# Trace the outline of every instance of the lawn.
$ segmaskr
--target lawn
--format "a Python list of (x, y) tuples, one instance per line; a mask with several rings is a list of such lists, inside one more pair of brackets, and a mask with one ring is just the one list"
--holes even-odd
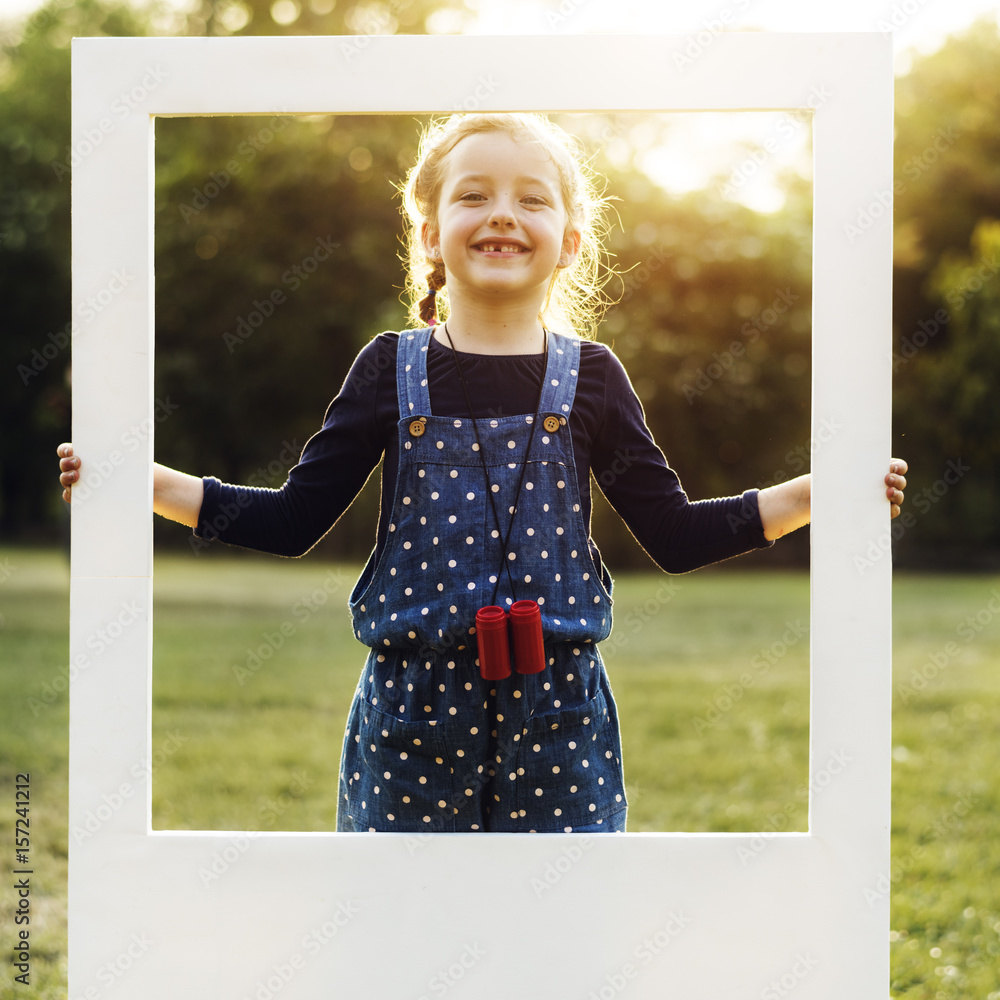
[[(153, 781), (154, 827), (168, 829), (332, 829), (335, 819), (338, 762), (345, 715), (362, 661), (362, 650), (350, 633), (345, 604), (359, 567), (212, 552), (201, 556), (158, 555), (155, 576)], [(806, 829), (806, 803), (796, 791), (806, 778), (808, 731), (808, 580), (802, 573), (738, 573), (727, 569), (674, 578), (651, 574), (619, 575), (616, 584), (616, 631), (604, 652), (622, 718), (630, 831), (768, 830), (769, 817), (780, 811), (789, 817), (786, 829)], [(1000, 577), (970, 576), (896, 576), (894, 593), (894, 664), (891, 996), (911, 1000), (1000, 1000), (1000, 815), (998, 789), (1000, 678)], [(0, 778), (10, 791), (17, 771), (32, 774), (32, 985), (13, 984), (10, 961), (5, 961), (0, 997), (65, 998), (66, 809), (68, 564), (62, 552), (0, 549)], [(4, 956), (10, 955), (14, 895), (4, 879), (2, 941)], [(0, 845), (13, 856), (12, 808), (0, 812)], [(738, 683), (750, 663), (756, 663), (752, 685)]]

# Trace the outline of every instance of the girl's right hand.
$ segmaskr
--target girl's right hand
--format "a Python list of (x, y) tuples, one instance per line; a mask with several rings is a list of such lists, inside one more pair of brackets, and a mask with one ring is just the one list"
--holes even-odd
[(59, 465), (60, 469), (60, 483), (63, 487), (63, 499), (69, 503), (71, 499), (71, 486), (80, 479), (80, 459), (74, 456), (72, 443), (63, 443), (56, 449), (60, 459)]

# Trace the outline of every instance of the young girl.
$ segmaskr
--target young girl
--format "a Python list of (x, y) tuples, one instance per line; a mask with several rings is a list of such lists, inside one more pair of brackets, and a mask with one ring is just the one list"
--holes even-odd
[[(624, 831), (626, 810), (617, 712), (598, 646), (611, 632), (611, 579), (589, 534), (591, 471), (643, 547), (666, 572), (683, 572), (760, 547), (809, 521), (809, 476), (729, 499), (689, 502), (645, 425), (642, 410), (622, 366), (605, 346), (586, 339), (596, 320), (600, 200), (567, 133), (534, 115), (457, 115), (429, 129), (405, 189), (414, 329), (379, 335), (363, 351), (281, 490), (249, 489), (154, 466), (155, 512), (193, 527), (197, 536), (284, 555), (302, 555), (331, 528), (384, 454), (382, 502), (375, 549), (349, 600), (355, 634), (370, 649), (348, 718), (341, 763), (338, 829), (349, 831)], [(542, 645), (529, 652), (518, 644), (531, 627), (508, 625), (503, 611), (540, 611)], [(895, 460), (885, 481), (893, 517), (903, 500), (905, 463)], [(68, 445), (59, 447), (65, 496), (79, 476), (80, 463)], [(495, 608), (491, 652), (479, 654), (478, 610)]]

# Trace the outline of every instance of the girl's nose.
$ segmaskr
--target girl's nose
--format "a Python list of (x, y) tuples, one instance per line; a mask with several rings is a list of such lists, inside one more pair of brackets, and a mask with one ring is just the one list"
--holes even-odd
[(489, 225), (499, 228), (506, 227), (510, 228), (516, 225), (513, 210), (508, 199), (504, 198), (498, 198), (495, 202), (489, 220)]

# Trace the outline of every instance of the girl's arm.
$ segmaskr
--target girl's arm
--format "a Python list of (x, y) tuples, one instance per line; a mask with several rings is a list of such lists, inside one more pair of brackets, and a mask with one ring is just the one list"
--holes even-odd
[[(154, 463), (153, 469), (154, 481), (154, 513), (194, 528), (197, 524), (202, 504), (204, 491), (202, 479)], [(60, 482), (63, 487), (63, 499), (70, 503), (72, 487), (79, 479), (81, 461), (74, 455), (71, 443), (63, 443), (57, 449), (60, 471)]]
[[(758, 494), (758, 507), (765, 536), (768, 540), (774, 540), (810, 522), (811, 506), (811, 475), (805, 475), (780, 484), (760, 490)], [(891, 459), (890, 472), (885, 476), (886, 496), (890, 503), (890, 516), (895, 519), (899, 514), (904, 498), (906, 462), (899, 459)]]
[(204, 495), (204, 488), (202, 479), (153, 463), (153, 508), (155, 513), (193, 528), (197, 526)]

